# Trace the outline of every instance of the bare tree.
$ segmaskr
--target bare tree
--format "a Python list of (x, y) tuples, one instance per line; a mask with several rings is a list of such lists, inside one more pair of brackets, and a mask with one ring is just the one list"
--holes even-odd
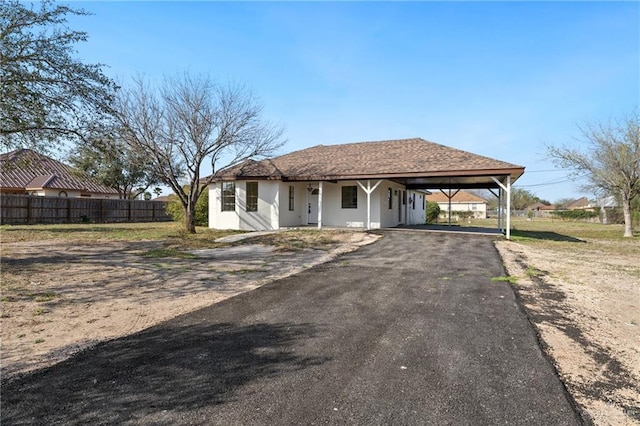
[(116, 106), (116, 118), (124, 131), (120, 138), (132, 149), (146, 154), (151, 168), (158, 177), (176, 193), (185, 211), (185, 227), (188, 232), (195, 233), (195, 207), (198, 199), (212, 179), (201, 181), (200, 174), (203, 163), (209, 160), (214, 172), (219, 162), (224, 161), (227, 168), (250, 158), (268, 156), (281, 146), (283, 129), (261, 119), (262, 107), (250, 91), (241, 86), (216, 84), (207, 77), (194, 77), (186, 73), (177, 77), (165, 79), (159, 87), (154, 89), (143, 78), (137, 78), (131, 88), (121, 90)]
[(625, 226), (624, 237), (632, 237), (631, 203), (640, 193), (640, 115), (636, 112), (614, 121), (606, 123), (589, 124), (579, 128), (582, 136), (583, 147), (571, 147), (567, 146), (557, 147), (551, 146), (547, 147), (548, 156), (558, 165), (572, 169), (574, 176), (583, 176), (588, 181), (582, 185), (584, 189), (588, 189), (609, 195), (615, 195), (619, 197), (622, 203)]

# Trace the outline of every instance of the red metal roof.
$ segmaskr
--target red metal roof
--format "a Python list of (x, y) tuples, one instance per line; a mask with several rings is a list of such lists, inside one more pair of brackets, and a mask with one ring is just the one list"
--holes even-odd
[(25, 189), (32, 190), (50, 188), (50, 189), (71, 190), (105, 194), (117, 194), (116, 190), (101, 184), (88, 177), (83, 177), (75, 173), (71, 167), (49, 157), (27, 149), (23, 149), (0, 155), (0, 188)]

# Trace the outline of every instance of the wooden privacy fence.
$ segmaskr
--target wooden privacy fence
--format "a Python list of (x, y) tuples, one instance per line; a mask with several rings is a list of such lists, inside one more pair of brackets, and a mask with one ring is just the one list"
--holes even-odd
[(155, 201), (115, 199), (79, 198), (31, 196), (2, 194), (0, 198), (0, 224), (60, 223), (80, 223), (84, 222), (99, 223), (169, 221), (173, 219), (166, 211), (167, 202)]

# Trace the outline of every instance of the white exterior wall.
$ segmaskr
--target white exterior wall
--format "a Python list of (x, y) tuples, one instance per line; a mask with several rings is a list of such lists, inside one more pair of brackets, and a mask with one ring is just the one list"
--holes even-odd
[[(323, 205), (322, 220), (322, 226), (349, 227), (353, 227), (362, 228), (367, 226), (367, 209), (366, 194), (358, 185), (356, 181), (340, 181), (337, 183), (323, 182), (322, 207)], [(342, 209), (342, 186), (357, 186), (357, 208)]]
[[(376, 190), (380, 197), (378, 206), (380, 210), (381, 227), (394, 227), (405, 223), (406, 205), (402, 205), (402, 199), (400, 196), (405, 187), (403, 185), (390, 181), (384, 180)], [(391, 189), (392, 205), (391, 209), (389, 208), (388, 193), (389, 188)], [(399, 209), (401, 209), (401, 213), (399, 213)]]
[(235, 211), (222, 211), (221, 199), (222, 189), (222, 182), (218, 182), (214, 183), (209, 186), (209, 227), (216, 229), (257, 230), (270, 230), (279, 229), (278, 212), (279, 196), (278, 198), (279, 186), (279, 181), (258, 181), (258, 212), (246, 212), (246, 181), (236, 181)]
[[(293, 182), (279, 182), (279, 223), (280, 227), (292, 227), (304, 225), (308, 224), (308, 212), (309, 192), (307, 189), (308, 185), (307, 183)], [(289, 187), (294, 186), (294, 210), (290, 211), (289, 208)]]
[(424, 224), (426, 220), (425, 203), (425, 194), (421, 192), (412, 191), (408, 191), (408, 199), (413, 200), (413, 204), (410, 202), (408, 202), (407, 207), (407, 215), (408, 213), (407, 221), (407, 225), (419, 225)]
[[(246, 212), (246, 181), (236, 181), (236, 211), (222, 211), (221, 204), (222, 182), (209, 185), (209, 227), (215, 229), (268, 230), (305, 225), (309, 223), (317, 223), (317, 217), (309, 218), (309, 204), (312, 198), (310, 189), (318, 189), (319, 182), (286, 182), (260, 180), (258, 184), (258, 212)], [(383, 180), (371, 194), (371, 228), (392, 227), (402, 224), (423, 224), (425, 220), (424, 204), (421, 199), (425, 194), (407, 191), (407, 202), (403, 205), (401, 196), (404, 186), (395, 182)], [(355, 181), (323, 182), (322, 199), (322, 226), (367, 228), (367, 194)], [(342, 190), (343, 186), (355, 186), (357, 190), (357, 208), (342, 208)], [(294, 210), (289, 210), (289, 186), (294, 186)], [(388, 208), (387, 188), (392, 188), (392, 209)], [(409, 199), (415, 195), (416, 205), (414, 210)], [(371, 180), (371, 188), (379, 181)], [(367, 181), (359, 181), (366, 187)]]

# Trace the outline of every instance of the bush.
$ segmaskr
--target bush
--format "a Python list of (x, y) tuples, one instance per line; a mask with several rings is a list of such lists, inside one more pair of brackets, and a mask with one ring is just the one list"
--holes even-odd
[(437, 221), (439, 215), (441, 210), (438, 204), (439, 203), (427, 201), (426, 206), (426, 223), (433, 223)]
[[(206, 189), (197, 200), (195, 211), (195, 224), (198, 226), (208, 226), (208, 192)], [(179, 222), (184, 221), (184, 209), (181, 203), (175, 194), (169, 197), (169, 202), (166, 208), (167, 213), (172, 217), (174, 221)]]
[(452, 218), (455, 217), (463, 220), (471, 218), (475, 216), (475, 211), (459, 211), (453, 210), (451, 213)]
[(579, 210), (563, 210), (559, 211), (555, 211), (551, 212), (552, 216), (558, 217), (564, 220), (573, 220), (590, 219), (594, 218), (599, 217), (599, 211)]

